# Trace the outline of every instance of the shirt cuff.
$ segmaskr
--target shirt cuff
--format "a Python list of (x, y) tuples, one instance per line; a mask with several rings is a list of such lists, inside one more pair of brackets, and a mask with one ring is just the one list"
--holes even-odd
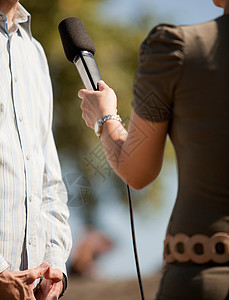
[(50, 265), (52, 270), (53, 269), (57, 269), (61, 270), (67, 277), (67, 273), (65, 261), (65, 256), (62, 250), (56, 247), (50, 247), (50, 248), (46, 250), (46, 255), (45, 253), (44, 261), (48, 262)]
[(9, 267), (9, 265), (7, 261), (6, 261), (2, 255), (0, 255), (0, 274), (2, 272)]

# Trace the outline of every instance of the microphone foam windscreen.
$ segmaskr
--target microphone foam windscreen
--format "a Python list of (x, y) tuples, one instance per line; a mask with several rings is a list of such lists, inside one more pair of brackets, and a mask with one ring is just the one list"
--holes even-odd
[(80, 19), (76, 17), (70, 17), (61, 21), (61, 22), (58, 27), (62, 42), (66, 57), (72, 63), (75, 57), (81, 51), (85, 51), (83, 50), (90, 52), (94, 55), (96, 50), (93, 42), (86, 29)]

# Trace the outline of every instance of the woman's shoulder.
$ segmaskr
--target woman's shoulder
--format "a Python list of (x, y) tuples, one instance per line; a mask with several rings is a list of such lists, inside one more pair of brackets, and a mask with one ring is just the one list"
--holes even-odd
[(163, 45), (165, 50), (166, 46), (172, 47), (182, 48), (187, 41), (188, 43), (188, 38), (195, 39), (196, 36), (205, 38), (213, 35), (217, 33), (218, 23), (218, 19), (207, 22), (191, 25), (184, 25), (164, 24), (160, 24), (154, 27), (148, 34), (145, 40), (143, 41), (142, 45), (147, 47), (153, 46), (156, 51), (157, 49), (155, 46)]
[(177, 65), (181, 65), (183, 61), (183, 57), (184, 39), (183, 32), (180, 26), (169, 24), (159, 24), (151, 30), (143, 41), (140, 47), (139, 52), (139, 60), (140, 64), (146, 61), (152, 65), (154, 62), (154, 70), (158, 69), (162, 70), (177, 67)]
[(169, 39), (175, 39), (182, 40), (182, 35), (181, 26), (176, 25), (172, 24), (165, 23), (161, 23), (154, 27), (149, 33), (148, 37), (155, 37)]
[(145, 39), (141, 45), (140, 50), (140, 57), (142, 57), (152, 54), (162, 57), (170, 59), (175, 57), (184, 60), (186, 55), (191, 52), (199, 53), (205, 49), (209, 49), (214, 45), (217, 38), (219, 34), (219, 28), (218, 24), (217, 19), (211, 21), (198, 24), (190, 25), (182, 25), (164, 24), (160, 24), (155, 27), (150, 31)]
[(178, 26), (170, 24), (160, 24), (156, 26), (148, 33), (148, 34), (145, 40), (143, 41), (142, 46), (153, 46), (162, 44), (164, 47), (173, 45), (178, 47), (182, 47), (183, 45), (184, 40), (183, 31), (180, 26)]
[(161, 60), (162, 61), (171, 61), (171, 56), (176, 60), (182, 60), (183, 53), (184, 41), (183, 33), (182, 29), (178, 26), (170, 24), (159, 24), (151, 30), (143, 41), (141, 45), (139, 50), (139, 54), (140, 62), (150, 57), (151, 61), (156, 60), (159, 64)]

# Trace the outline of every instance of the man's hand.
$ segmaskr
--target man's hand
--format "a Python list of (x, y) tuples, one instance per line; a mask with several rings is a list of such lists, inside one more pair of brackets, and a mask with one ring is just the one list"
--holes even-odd
[(41, 283), (41, 284), (38, 290), (36, 291), (35, 296), (37, 300), (57, 300), (59, 297), (63, 289), (63, 284), (62, 282), (63, 274), (60, 270), (56, 269), (52, 269), (54, 270), (50, 270), (43, 276), (45, 276)]
[(0, 275), (0, 290), (1, 300), (19, 300), (23, 299), (30, 300), (35, 300), (33, 292), (33, 285), (34, 281), (42, 276), (47, 272), (49, 272), (50, 266), (48, 263), (45, 262), (36, 268), (23, 271), (14, 271), (4, 270)]

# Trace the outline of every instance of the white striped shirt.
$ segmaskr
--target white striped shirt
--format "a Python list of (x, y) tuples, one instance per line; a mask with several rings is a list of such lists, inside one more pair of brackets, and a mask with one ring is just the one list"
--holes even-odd
[(14, 30), (9, 35), (6, 16), (0, 12), (0, 272), (7, 268), (11, 270), (17, 270), (37, 267), (41, 262), (46, 261), (51, 264), (52, 268), (57, 268), (66, 273), (65, 263), (68, 257), (71, 246), (71, 235), (69, 226), (67, 222), (69, 215), (66, 191), (62, 180), (60, 167), (52, 132), (52, 108), (53, 102), (51, 81), (45, 54), (40, 44), (32, 37), (30, 29), (30, 15), (19, 3), (14, 20)]

